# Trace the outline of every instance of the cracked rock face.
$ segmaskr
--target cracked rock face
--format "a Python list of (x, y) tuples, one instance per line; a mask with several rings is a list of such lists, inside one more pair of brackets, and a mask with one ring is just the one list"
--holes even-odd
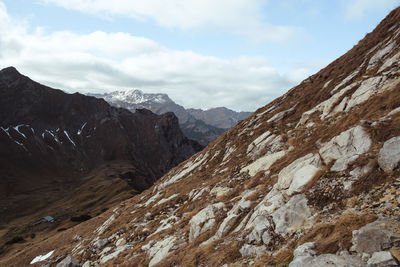
[(322, 146), (320, 150), (320, 154), (323, 159), (327, 164), (335, 159), (335, 162), (331, 168), (331, 171), (337, 172), (346, 170), (348, 165), (358, 158), (362, 154), (366, 153), (369, 149), (372, 143), (368, 135), (365, 131), (361, 126), (357, 126), (350, 129), (333, 138), (327, 143)]
[(378, 159), (378, 163), (381, 168), (386, 172), (390, 172), (394, 170), (395, 168), (399, 167), (400, 161), (400, 136), (396, 137), (394, 137), (385, 142), (382, 148), (379, 153)]

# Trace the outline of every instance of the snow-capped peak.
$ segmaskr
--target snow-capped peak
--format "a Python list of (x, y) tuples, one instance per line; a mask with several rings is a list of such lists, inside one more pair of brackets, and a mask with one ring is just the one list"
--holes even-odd
[(169, 97), (165, 94), (159, 94), (143, 93), (143, 91), (133, 88), (135, 89), (130, 89), (123, 91), (115, 91), (111, 93), (106, 96), (107, 100), (116, 101), (122, 101), (127, 102), (131, 104), (139, 104), (147, 102), (166, 103), (169, 99)]

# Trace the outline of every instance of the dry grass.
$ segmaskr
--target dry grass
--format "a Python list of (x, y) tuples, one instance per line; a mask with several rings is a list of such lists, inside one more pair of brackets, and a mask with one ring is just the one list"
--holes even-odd
[(315, 226), (309, 233), (304, 236), (299, 240), (298, 245), (308, 242), (317, 242), (316, 250), (318, 254), (335, 253), (339, 250), (340, 247), (346, 249), (350, 249), (352, 236), (352, 231), (356, 230), (373, 221), (377, 219), (377, 216), (369, 214), (368, 215), (346, 214), (341, 215), (336, 222), (331, 224), (322, 223)]

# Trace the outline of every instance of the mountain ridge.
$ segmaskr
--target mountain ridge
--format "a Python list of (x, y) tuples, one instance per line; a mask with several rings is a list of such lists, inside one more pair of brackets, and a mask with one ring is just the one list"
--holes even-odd
[(115, 91), (110, 93), (98, 94), (87, 94), (89, 95), (104, 99), (109, 103), (117, 107), (123, 107), (133, 112), (139, 108), (145, 108), (151, 110), (157, 114), (162, 114), (168, 112), (172, 112), (178, 117), (181, 128), (186, 137), (196, 140), (205, 147), (210, 142), (216, 139), (221, 134), (235, 125), (239, 121), (245, 118), (251, 114), (250, 112), (238, 112), (222, 107), (205, 110), (197, 109), (187, 109), (171, 100), (167, 94), (161, 94), (145, 93), (137, 88), (124, 91)]

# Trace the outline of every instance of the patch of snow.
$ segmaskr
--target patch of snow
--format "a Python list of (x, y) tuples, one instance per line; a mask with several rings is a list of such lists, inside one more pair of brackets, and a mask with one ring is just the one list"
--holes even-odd
[(6, 128), (1, 127), (2, 130), (7, 134), (9, 138), (13, 140), (13, 139), (9, 133), (9, 128), (10, 127)]
[[(60, 143), (59, 139), (56, 137), (58, 136), (56, 136), (51, 132), (53, 131), (45, 130), (45, 132), (49, 133), (57, 143)], [(43, 139), (44, 137), (44, 132), (42, 135)], [(58, 128), (57, 131), (59, 130)]]
[(74, 145), (75, 148), (76, 146), (76, 145), (73, 141), (68, 134), (69, 133), (65, 130), (64, 129), (64, 133), (72, 144)]
[(15, 140), (13, 141), (20, 146), (26, 151), (28, 151), (26, 147), (21, 143)]
[(55, 250), (53, 250), (44, 255), (40, 255), (34, 258), (30, 263), (31, 264), (37, 263), (38, 262), (43, 261), (49, 258), (53, 254)]
[(26, 135), (19, 131), (19, 128), (25, 125), (22, 124), (20, 125), (16, 125), (18, 126), (13, 127), (16, 131), (26, 139), (27, 139)]
[(78, 135), (81, 135), (82, 132), (87, 123), (86, 121), (77, 132)]

